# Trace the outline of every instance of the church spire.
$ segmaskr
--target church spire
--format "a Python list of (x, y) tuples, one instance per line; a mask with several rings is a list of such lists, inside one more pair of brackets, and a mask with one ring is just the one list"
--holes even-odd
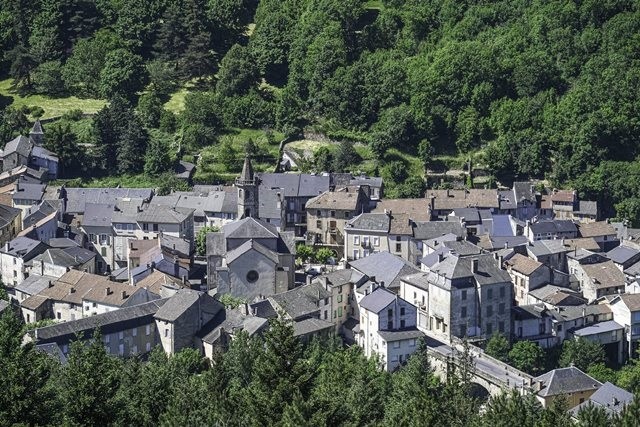
[(254, 173), (250, 158), (251, 157), (247, 154), (245, 157), (244, 163), (240, 179), (242, 181), (249, 182), (254, 180)]
[(258, 188), (258, 179), (256, 179), (249, 155), (246, 155), (245, 158), (241, 176), (236, 179), (236, 186), (238, 190), (238, 219), (249, 217), (258, 218), (258, 211), (259, 203), (258, 199), (259, 195)]

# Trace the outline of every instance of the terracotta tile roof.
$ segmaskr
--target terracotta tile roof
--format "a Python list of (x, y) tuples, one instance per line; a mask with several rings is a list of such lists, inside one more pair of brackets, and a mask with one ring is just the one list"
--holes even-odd
[(329, 209), (354, 211), (359, 207), (360, 193), (359, 189), (351, 187), (351, 188), (346, 187), (335, 191), (328, 191), (309, 200), (306, 204), (306, 209)]
[(497, 190), (487, 189), (473, 189), (469, 190), (433, 190), (427, 191), (426, 199), (434, 198), (433, 203), (435, 210), (450, 210), (458, 208), (476, 207), (481, 208), (499, 208), (499, 202)]

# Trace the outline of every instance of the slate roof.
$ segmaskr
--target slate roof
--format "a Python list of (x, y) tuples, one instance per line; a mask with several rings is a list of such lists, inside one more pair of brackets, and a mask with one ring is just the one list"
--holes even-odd
[(63, 365), (67, 365), (67, 358), (62, 351), (58, 345), (54, 343), (47, 343), (45, 344), (40, 344), (35, 346), (35, 349), (44, 353), (52, 357), (57, 360)]
[(71, 239), (65, 237), (63, 238), (55, 238), (49, 239), (48, 244), (50, 246), (54, 248), (64, 248), (79, 247), (80, 245), (75, 241)]
[(526, 248), (529, 254), (537, 257), (540, 256), (546, 256), (560, 253), (567, 252), (571, 249), (563, 244), (561, 239), (553, 239), (551, 240), (537, 240), (528, 244)]
[(520, 254), (516, 254), (504, 263), (509, 266), (514, 270), (527, 276), (531, 275), (535, 271), (543, 266), (543, 264), (526, 256)]
[(40, 120), (36, 119), (29, 133), (32, 134), (44, 134), (43, 128), (41, 123)]
[(385, 341), (390, 342), (412, 339), (418, 339), (424, 336), (424, 333), (416, 329), (409, 329), (405, 330), (383, 331), (378, 331), (378, 335), (380, 335)]
[(551, 195), (551, 200), (555, 202), (555, 201), (562, 202), (572, 202), (574, 201), (576, 196), (574, 191), (568, 190), (555, 190)]
[(384, 309), (397, 299), (399, 296), (384, 287), (377, 287), (374, 291), (367, 295), (361, 300), (359, 305), (360, 309), (365, 309), (373, 313), (378, 313)]
[(274, 302), (294, 320), (310, 315), (318, 311), (318, 302), (323, 299), (330, 297), (331, 293), (324, 289), (324, 288), (319, 282), (313, 282), (282, 293), (273, 295), (269, 299)]
[(18, 291), (25, 293), (29, 295), (34, 295), (38, 294), (48, 287), (49, 283), (58, 279), (51, 276), (41, 276), (36, 274), (32, 274), (14, 288)]
[(611, 224), (605, 221), (600, 221), (598, 222), (593, 222), (589, 223), (579, 224), (579, 229), (581, 237), (591, 237), (608, 236), (612, 235), (616, 236), (617, 232)]
[(630, 311), (640, 311), (640, 294), (623, 294), (619, 296), (620, 300), (627, 306)]
[(384, 199), (378, 202), (372, 212), (377, 213), (384, 213), (385, 210), (393, 214), (400, 213), (408, 215), (413, 221), (430, 221), (429, 204), (429, 199), (421, 198), (411, 198), (409, 199)]
[[(511, 278), (507, 271), (502, 269), (498, 265), (498, 261), (490, 254), (466, 257), (461, 257), (451, 254), (442, 261), (431, 268), (430, 281), (438, 286), (440, 283), (436, 276), (443, 276), (449, 279), (459, 279), (466, 278), (473, 279), (479, 286), (500, 283), (511, 282)], [(473, 260), (477, 260), (477, 273), (472, 272)]]
[(29, 157), (33, 145), (28, 137), (20, 135), (15, 138), (7, 143), (3, 151), (3, 157), (13, 153), (17, 153), (22, 156)]
[(499, 206), (501, 210), (512, 210), (517, 208), (517, 202), (515, 198), (513, 190), (498, 190), (498, 196), (500, 199), (500, 206)]
[(350, 266), (371, 278), (375, 278), (378, 283), (384, 283), (385, 287), (396, 288), (400, 286), (400, 278), (409, 274), (415, 273), (420, 270), (400, 257), (385, 251), (372, 254), (366, 257), (349, 262)]
[(170, 235), (163, 232), (160, 236), (160, 243), (161, 247), (167, 250), (171, 251), (175, 251), (178, 255), (182, 255), (186, 257), (189, 257), (192, 251), (191, 248), (191, 242), (188, 240)]
[(152, 204), (150, 204), (145, 207), (143, 211), (138, 213), (136, 217), (137, 221), (141, 222), (162, 224), (163, 223), (179, 224), (186, 220), (189, 216), (193, 214), (194, 209), (190, 208), (183, 208), (179, 207), (167, 208), (168, 207)]
[(351, 283), (357, 284), (362, 281), (365, 277), (364, 275), (352, 269), (339, 269), (315, 278), (314, 280), (320, 280), (325, 279), (328, 285), (332, 287), (336, 286), (340, 286)]
[(46, 251), (39, 255), (33, 258), (33, 261), (37, 261), (48, 264), (63, 267), (71, 268), (81, 264), (82, 262), (69, 253), (62, 249), (47, 249)]
[(251, 217), (247, 217), (240, 220), (227, 224), (222, 227), (222, 231), (227, 239), (270, 238), (277, 238), (279, 234), (276, 227), (273, 225)]
[(67, 203), (66, 212), (71, 213), (84, 213), (86, 203), (109, 204), (115, 204), (118, 199), (138, 198), (139, 199), (150, 200), (153, 194), (153, 189), (147, 189), (111, 188), (65, 188)]
[(448, 234), (454, 234), (459, 237), (462, 238), (466, 232), (463, 226), (458, 221), (433, 221), (431, 222), (416, 222), (414, 230), (414, 238), (420, 240), (428, 240)]
[(99, 327), (103, 334), (128, 328), (152, 322), (153, 316), (167, 301), (167, 299), (160, 299), (146, 303), (103, 313), (92, 316), (40, 328), (37, 329), (37, 336), (36, 343), (59, 342), (68, 341), (76, 338), (76, 334), (83, 333), (85, 338), (91, 337), (94, 330)]
[(21, 214), (22, 210), (17, 208), (13, 208), (13, 207), (0, 204), (0, 228), (2, 228), (9, 224), (11, 224), (15, 219), (17, 217)]
[(390, 215), (383, 213), (363, 213), (346, 222), (345, 228), (348, 228), (356, 230), (373, 231), (388, 232), (389, 230), (391, 220)]
[(492, 215), (491, 232), (491, 236), (511, 237), (516, 235), (512, 227), (510, 217), (509, 215)]
[(180, 160), (176, 165), (175, 170), (175, 174), (177, 178), (182, 179), (190, 179), (195, 171), (195, 164)]
[(281, 189), (274, 189), (263, 187), (259, 187), (259, 214), (260, 218), (278, 219), (282, 219), (282, 214), (285, 208), (285, 204)]
[(268, 319), (272, 319), (278, 317), (278, 315), (276, 311), (273, 307), (270, 301), (267, 299), (251, 304), (250, 306), (251, 310), (255, 311), (256, 316)]
[(278, 254), (269, 249), (255, 240), (251, 239), (245, 242), (241, 245), (228, 252), (227, 251), (226, 260), (227, 264), (232, 263), (236, 259), (251, 250), (254, 250), (271, 260), (275, 264), (279, 264), (279, 259)]
[(421, 273), (416, 273), (405, 276), (401, 278), (401, 281), (412, 285), (424, 290), (428, 290), (429, 288), (428, 273), (420, 272)]
[(535, 381), (542, 382), (544, 387), (537, 394), (542, 397), (553, 396), (563, 394), (569, 394), (578, 392), (596, 390), (603, 384), (589, 376), (576, 367), (568, 367), (566, 368), (559, 368), (546, 373), (533, 379)]
[(573, 213), (581, 215), (587, 215), (596, 217), (598, 213), (598, 206), (596, 201), (585, 201), (581, 200), (578, 204), (578, 209)]
[(175, 295), (168, 299), (168, 301), (156, 312), (154, 317), (157, 319), (173, 322), (179, 318), (190, 308), (200, 300), (199, 307), (200, 312), (215, 313), (224, 308), (221, 303), (205, 293), (187, 289), (182, 289), (177, 291)]
[(76, 246), (69, 247), (62, 249), (62, 250), (74, 258), (79, 264), (83, 264), (89, 261), (97, 256), (95, 252)]
[(293, 326), (294, 326), (294, 331), (293, 336), (302, 336), (315, 333), (320, 331), (333, 329), (335, 326), (334, 324), (328, 321), (315, 318), (307, 318), (295, 322)]
[(621, 325), (612, 320), (600, 322), (584, 327), (573, 330), (573, 335), (583, 337), (604, 333), (616, 331), (625, 329), (623, 328), (625, 327)]
[(34, 256), (43, 252), (48, 246), (37, 240), (31, 239), (27, 237), (16, 237), (0, 249), (0, 252), (16, 257), (20, 257), (25, 260), (29, 260)]
[(198, 334), (202, 339), (203, 342), (211, 344), (215, 343), (221, 335), (222, 331), (230, 333), (235, 333), (241, 330), (246, 331), (251, 336), (268, 326), (268, 319), (260, 317), (242, 314), (239, 308), (233, 309), (221, 309), (212, 320), (208, 322)]
[(42, 295), (36, 294), (37, 295), (32, 295), (27, 298), (20, 303), (20, 306), (29, 310), (36, 310), (49, 300), (49, 298)]
[(5, 310), (10, 306), (9, 302), (8, 302), (4, 300), (0, 300), (0, 314), (4, 312), (4, 310)]
[(181, 280), (177, 279), (158, 270), (154, 270), (153, 272), (136, 283), (135, 284), (135, 288), (145, 288), (149, 291), (157, 295), (163, 296), (163, 288), (167, 288), (176, 290), (183, 287)]
[(579, 305), (586, 302), (582, 295), (570, 289), (549, 284), (529, 291), (529, 295), (544, 302), (555, 306), (570, 305)]
[(58, 161), (58, 158), (56, 154), (48, 150), (41, 146), (35, 145), (32, 150), (31, 153), (32, 156), (56, 162)]
[(536, 197), (535, 184), (530, 181), (523, 182), (513, 182), (513, 191), (517, 202), (524, 200), (528, 200), (532, 202), (536, 202)]
[(512, 312), (515, 320), (534, 319), (539, 319), (543, 318), (545, 313), (547, 312), (547, 308), (544, 304), (540, 303), (541, 304), (533, 304), (516, 306), (512, 307)]
[(610, 415), (618, 414), (622, 412), (625, 407), (633, 402), (634, 396), (633, 394), (609, 382), (605, 382), (602, 386), (591, 395), (590, 398), (573, 409), (571, 411), (575, 416), (584, 408), (591, 405), (602, 408)]
[(631, 260), (636, 256), (640, 255), (640, 251), (638, 249), (634, 248), (624, 245), (620, 245), (606, 253), (607, 258), (618, 264), (624, 264)]
[(12, 200), (34, 200), (39, 202), (43, 197), (46, 185), (37, 183), (28, 183), (21, 181), (16, 181), (15, 186), (15, 191), (12, 195)]
[(330, 184), (330, 177), (326, 175), (298, 174), (297, 173), (259, 173), (257, 175), (260, 181), (260, 187), (271, 188), (283, 188), (285, 197), (313, 197), (329, 190)]
[(531, 231), (535, 234), (542, 234), (549, 233), (553, 234), (558, 233), (572, 233), (577, 232), (578, 228), (576, 226), (572, 221), (568, 220), (542, 220), (530, 224)]

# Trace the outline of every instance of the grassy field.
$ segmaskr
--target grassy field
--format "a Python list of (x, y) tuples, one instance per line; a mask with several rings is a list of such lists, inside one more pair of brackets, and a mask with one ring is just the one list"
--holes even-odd
[(173, 112), (174, 114), (178, 114), (184, 110), (185, 97), (189, 92), (189, 88), (184, 87), (179, 90), (175, 92), (171, 95), (169, 100), (164, 104), (164, 108), (169, 111)]
[(86, 113), (94, 113), (101, 109), (106, 103), (106, 101), (97, 99), (81, 99), (73, 96), (62, 98), (53, 98), (43, 95), (31, 95), (23, 96), (12, 90), (11, 85), (11, 79), (7, 79), (0, 81), (0, 96), (9, 98), (8, 105), (15, 107), (29, 106), (28, 107), (38, 106), (44, 109), (44, 114), (42, 118), (46, 119), (58, 117), (62, 115), (66, 112), (75, 109), (79, 109)]

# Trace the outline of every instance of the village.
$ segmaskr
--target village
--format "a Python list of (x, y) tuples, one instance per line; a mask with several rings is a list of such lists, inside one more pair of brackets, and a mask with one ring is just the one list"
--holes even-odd
[(602, 383), (576, 367), (559, 368), (533, 376), (485, 353), (483, 348), (496, 333), (513, 343), (530, 340), (546, 350), (570, 340), (587, 340), (602, 345), (609, 365), (617, 367), (638, 356), (640, 336), (640, 230), (602, 217), (597, 201), (581, 200), (573, 190), (546, 188), (538, 182), (515, 182), (510, 189), (428, 189), (423, 199), (385, 199), (383, 178), (341, 173), (257, 173), (247, 155), (240, 175), (232, 185), (194, 185), (191, 190), (160, 196), (151, 188), (73, 188), (48, 184), (57, 174), (57, 156), (41, 146), (44, 130), (37, 121), (29, 136), (21, 136), (4, 145), (0, 178), (0, 275), (10, 301), (0, 303), (0, 310), (18, 309), (25, 324), (32, 326), (24, 338), (65, 364), (73, 340), (90, 339), (98, 329), (108, 353), (118, 357), (142, 356), (159, 346), (170, 356), (185, 348), (197, 348), (205, 358), (225, 349), (241, 330), (250, 336), (263, 334), (274, 317), (292, 321), (295, 336), (307, 343), (317, 337), (339, 336), (346, 345), (360, 346), (367, 357), (376, 357), (382, 370), (394, 371), (407, 362), (422, 340), (427, 343), (439, 370), (444, 374), (464, 347), (469, 345), (476, 361), (477, 383), (491, 396), (508, 389), (533, 392), (544, 407), (559, 395), (567, 396), (571, 411), (589, 402), (619, 413), (634, 395), (608, 382)]

